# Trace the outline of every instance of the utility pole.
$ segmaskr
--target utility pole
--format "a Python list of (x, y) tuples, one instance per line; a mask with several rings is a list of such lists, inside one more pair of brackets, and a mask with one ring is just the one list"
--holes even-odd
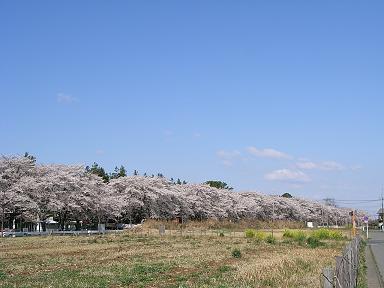
[(382, 212), (378, 215), (381, 217), (382, 227), (381, 225), (381, 229), (383, 232), (384, 217), (384, 213), (383, 215), (384, 210), (383, 203), (383, 186), (382, 186), (381, 201), (381, 208), (380, 212)]
[(355, 210), (353, 210), (349, 212), (349, 214), (351, 217), (352, 226), (351, 231), (351, 237), (355, 237), (356, 235), (356, 229), (355, 216), (355, 212), (356, 214)]
[(352, 234), (354, 238), (356, 235), (356, 221), (355, 223), (356, 215), (355, 215), (356, 213), (354, 209), (352, 212)]

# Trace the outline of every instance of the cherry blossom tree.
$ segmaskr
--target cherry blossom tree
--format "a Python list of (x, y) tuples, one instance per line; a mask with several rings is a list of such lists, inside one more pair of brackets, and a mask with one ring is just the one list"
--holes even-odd
[(341, 224), (347, 222), (349, 209), (326, 206), (319, 202), (296, 198), (287, 198), (279, 196), (271, 196), (253, 192), (235, 192), (224, 189), (217, 189), (208, 185), (198, 184), (174, 185), (164, 178), (133, 176), (110, 180), (110, 185), (121, 205), (121, 213), (137, 220), (141, 218), (168, 219), (178, 217), (193, 219), (202, 219), (211, 218), (220, 219), (227, 218), (231, 219), (252, 218), (266, 220), (274, 219), (300, 221), (315, 221), (321, 224), (326, 216), (328, 223)]
[(1, 225), (2, 237), (4, 232), (5, 213), (12, 213), (16, 210), (21, 208), (25, 208), (30, 205), (34, 206), (31, 201), (18, 189), (17, 189), (16, 185), (20, 180), (22, 178), (30, 175), (35, 165), (35, 160), (28, 157), (14, 156), (1, 156), (0, 161), (0, 195), (1, 219)]
[(78, 224), (82, 221), (94, 224), (109, 221), (139, 222), (144, 218), (163, 219), (172, 219), (176, 218), (189, 219), (231, 219), (236, 220), (246, 218), (266, 220), (275, 219), (301, 221), (315, 221), (319, 223), (344, 224), (349, 218), (348, 213), (351, 209), (323, 205), (322, 203), (294, 197), (290, 198), (266, 195), (258, 192), (236, 192), (225, 189), (218, 189), (207, 184), (188, 184), (176, 185), (161, 175), (157, 177), (133, 176), (123, 176), (112, 179), (107, 184), (103, 178), (82, 166), (52, 164), (48, 165), (36, 165), (33, 157), (3, 156), (0, 159), (0, 205), (2, 216), (2, 232), (6, 217), (24, 219), (31, 222), (44, 220), (50, 216), (54, 216), (59, 221), (61, 229), (65, 229), (69, 221), (74, 221)]

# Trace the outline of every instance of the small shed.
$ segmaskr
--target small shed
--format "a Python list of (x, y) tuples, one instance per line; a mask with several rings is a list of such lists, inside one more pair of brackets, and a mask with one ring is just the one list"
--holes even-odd
[(46, 228), (47, 231), (57, 231), (59, 228), (59, 223), (57, 221), (53, 220), (53, 217), (50, 217), (45, 220)]

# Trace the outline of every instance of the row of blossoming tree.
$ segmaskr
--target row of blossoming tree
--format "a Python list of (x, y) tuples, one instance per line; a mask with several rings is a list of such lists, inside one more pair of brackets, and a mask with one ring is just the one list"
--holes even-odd
[(254, 192), (236, 192), (225, 189), (218, 189), (205, 184), (193, 184), (177, 185), (164, 177), (125, 176), (112, 179), (107, 183), (100, 177), (81, 166), (51, 164), (47, 165), (37, 164), (33, 157), (15, 156), (1, 156), (0, 161), (0, 190), (1, 228), (10, 227), (12, 221), (18, 220), (33, 223), (42, 222), (49, 217), (54, 217), (60, 225), (60, 229), (64, 229), (70, 221), (94, 226), (98, 223), (114, 222), (127, 223), (131, 222), (136, 223), (146, 218), (163, 219), (173, 219), (178, 218), (199, 220), (208, 218), (237, 220), (244, 218), (255, 218), (263, 220), (280, 219), (299, 221), (316, 221), (321, 223), (326, 216), (326, 221), (332, 224), (342, 224), (347, 222), (349, 209), (325, 206), (320, 203), (298, 198), (289, 198), (266, 195)]

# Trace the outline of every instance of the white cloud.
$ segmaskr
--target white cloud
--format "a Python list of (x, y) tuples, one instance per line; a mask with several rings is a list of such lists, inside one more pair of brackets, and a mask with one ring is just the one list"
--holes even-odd
[(300, 182), (298, 183), (308, 182), (312, 180), (303, 172), (298, 170), (283, 169), (279, 169), (271, 172), (265, 175), (264, 177), (266, 180), (273, 181), (293, 182), (295, 183)]
[(347, 168), (343, 165), (337, 162), (333, 161), (326, 161), (317, 163), (309, 161), (301, 161), (295, 164), (299, 169), (308, 170), (314, 170), (335, 171), (340, 171), (345, 169)]
[(251, 154), (258, 157), (262, 157), (278, 159), (292, 159), (292, 156), (289, 155), (280, 151), (270, 148), (259, 149), (255, 147), (251, 146), (249, 147), (247, 147), (247, 151)]
[(78, 99), (69, 94), (62, 93), (58, 93), (56, 98), (58, 103), (63, 104), (71, 104), (78, 101)]

